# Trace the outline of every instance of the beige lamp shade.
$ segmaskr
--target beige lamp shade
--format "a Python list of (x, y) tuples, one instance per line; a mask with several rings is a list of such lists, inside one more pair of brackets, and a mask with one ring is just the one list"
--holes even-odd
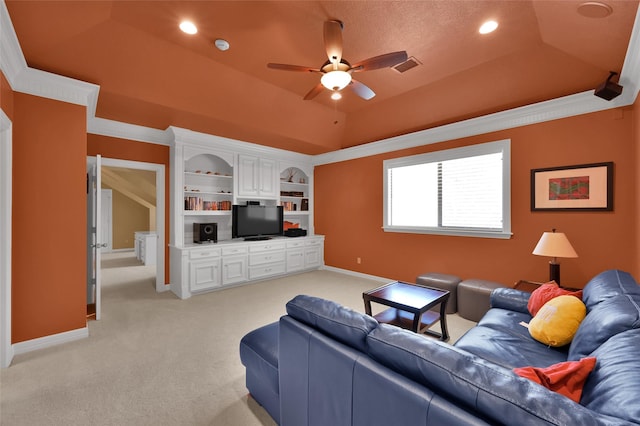
[(579, 257), (564, 233), (556, 232), (554, 228), (553, 232), (544, 232), (542, 236), (531, 254), (556, 258), (558, 257), (563, 258), (575, 258)]

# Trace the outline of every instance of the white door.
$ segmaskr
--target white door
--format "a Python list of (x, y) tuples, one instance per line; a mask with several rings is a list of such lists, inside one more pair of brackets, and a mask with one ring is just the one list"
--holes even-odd
[(99, 155), (94, 158), (87, 159), (88, 167), (88, 182), (87, 211), (87, 305), (91, 305), (95, 304), (95, 317), (97, 321), (101, 318), (101, 249), (104, 244), (100, 241), (102, 236), (102, 227), (101, 216), (102, 202), (100, 194), (101, 180), (101, 156)]
[(102, 206), (101, 211), (102, 236), (101, 241), (103, 244), (101, 251), (104, 253), (112, 252), (113, 248), (112, 235), (113, 237), (112, 226), (112, 198), (113, 194), (111, 189), (100, 189)]

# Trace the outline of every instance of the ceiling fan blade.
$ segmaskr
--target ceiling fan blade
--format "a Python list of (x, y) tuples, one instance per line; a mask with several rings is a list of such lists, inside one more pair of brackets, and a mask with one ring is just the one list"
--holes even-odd
[(267, 66), (268, 68), (287, 71), (306, 72), (321, 72), (319, 69), (303, 66), (285, 64), (273, 63), (268, 63)]
[(310, 100), (314, 98), (320, 93), (324, 90), (324, 86), (320, 83), (317, 85), (308, 92), (303, 99), (306, 100)]
[(381, 55), (360, 61), (360, 62), (355, 64), (350, 68), (355, 72), (362, 71), (366, 71), (389, 67), (391, 67), (403, 62), (405, 62), (408, 58), (406, 51), (399, 51)]
[(331, 63), (339, 64), (342, 58), (342, 49), (343, 45), (342, 38), (342, 23), (339, 21), (332, 20), (334, 21), (326, 21), (324, 24), (324, 43), (328, 58)]
[(375, 92), (372, 91), (369, 87), (362, 83), (356, 80), (352, 80), (349, 86), (358, 96), (365, 100), (369, 100), (375, 96)]

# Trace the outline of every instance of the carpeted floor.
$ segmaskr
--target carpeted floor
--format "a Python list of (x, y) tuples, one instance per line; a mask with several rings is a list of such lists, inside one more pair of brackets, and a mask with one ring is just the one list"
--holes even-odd
[[(276, 424), (248, 394), (244, 384), (244, 369), (239, 360), (238, 343), (246, 332), (278, 319), (284, 312), (285, 303), (297, 294), (308, 294), (328, 298), (363, 312), (362, 292), (379, 285), (380, 282), (324, 270), (315, 271), (200, 295), (182, 301), (170, 292), (155, 293), (155, 268), (141, 265), (131, 252), (103, 255), (102, 320), (89, 322), (89, 338), (17, 356), (10, 367), (0, 372), (0, 424), (5, 425), (237, 425), (247, 426)], [(456, 315), (448, 315), (449, 329), (452, 343), (474, 324)]]

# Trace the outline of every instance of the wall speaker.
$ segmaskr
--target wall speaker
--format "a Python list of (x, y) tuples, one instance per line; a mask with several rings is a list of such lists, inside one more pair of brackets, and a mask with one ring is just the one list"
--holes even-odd
[(595, 96), (597, 96), (606, 100), (609, 101), (620, 95), (623, 91), (623, 87), (615, 83), (610, 81), (612, 77), (616, 75), (616, 72), (611, 71), (609, 76), (606, 81), (597, 87), (594, 92)]
[(193, 223), (193, 237), (194, 243), (202, 244), (203, 243), (217, 243), (217, 223)]

